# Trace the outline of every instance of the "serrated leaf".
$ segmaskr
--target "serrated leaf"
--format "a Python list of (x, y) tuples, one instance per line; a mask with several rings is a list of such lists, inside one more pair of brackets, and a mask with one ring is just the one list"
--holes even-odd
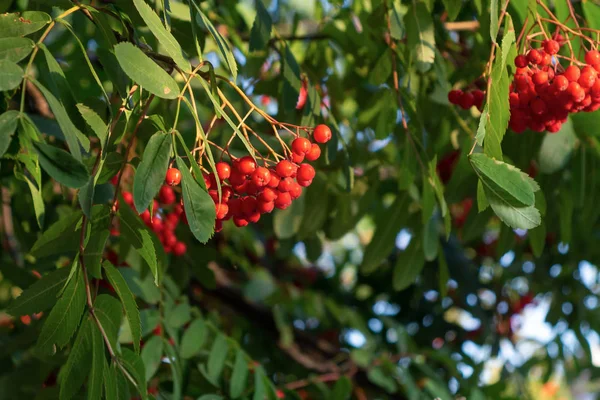
[(493, 65), (491, 78), (494, 83), (491, 87), (488, 97), (489, 101), (486, 105), (488, 110), (488, 119), (485, 130), (484, 153), (491, 157), (502, 161), (502, 153), (501, 144), (505, 133), (507, 129), (510, 116), (509, 93), (509, 87), (510, 83), (506, 64), (502, 60), (503, 54), (501, 49), (497, 47), (496, 56)]
[(83, 104), (80, 103), (76, 105), (79, 112), (87, 124), (91, 129), (93, 133), (97, 136), (100, 142), (101, 148), (104, 149), (107, 144), (108, 134), (108, 127), (99, 115), (93, 110)]
[(566, 123), (564, 123), (559, 131), (555, 133), (546, 133), (542, 141), (539, 151), (538, 160), (540, 172), (547, 174), (555, 173), (565, 166), (575, 147), (577, 139), (573, 129), (572, 119), (568, 119)]
[(141, 323), (140, 314), (134, 297), (127, 283), (117, 268), (116, 268), (106, 260), (103, 265), (106, 275), (110, 283), (119, 297), (125, 311), (125, 315), (128, 322), (133, 340), (134, 347), (137, 353), (140, 349), (141, 333)]
[(106, 243), (110, 235), (110, 231), (108, 230), (108, 226), (97, 226), (100, 224), (95, 224), (92, 228), (89, 238), (85, 246), (84, 257), (84, 262), (88, 271), (93, 278), (101, 279), (101, 263)]
[(63, 150), (42, 142), (34, 142), (33, 145), (39, 158), (40, 165), (50, 176), (58, 182), (70, 188), (79, 188), (88, 183), (90, 176), (84, 164), (77, 160), (74, 156)]
[(233, 77), (234, 82), (237, 78), (237, 64), (229, 43), (226, 41), (208, 18), (202, 11), (194, 0), (189, 3), (193, 5), (197, 14), (195, 19), (198, 24), (208, 30), (219, 50), (219, 54), (225, 62)]
[(106, 361), (105, 362), (103, 377), (103, 383), (105, 399), (108, 400), (126, 400), (121, 397), (120, 398), (117, 383), (117, 372), (116, 367), (113, 363), (110, 367)]
[(95, 176), (90, 176), (87, 183), (79, 190), (78, 196), (78, 200), (81, 208), (83, 212), (87, 217), (91, 217), (91, 210), (93, 206), (95, 189)]
[(106, 363), (104, 344), (102, 336), (96, 326), (92, 326), (91, 329), (92, 357), (91, 371), (90, 372), (87, 384), (87, 389), (88, 393), (87, 400), (100, 400), (102, 396), (102, 387), (103, 383), (104, 367)]
[(191, 358), (197, 354), (202, 348), (206, 339), (208, 331), (206, 324), (202, 319), (195, 319), (184, 332), (180, 348), (180, 354), (182, 358)]
[(207, 372), (210, 377), (213, 381), (218, 381), (220, 377), (224, 367), (228, 352), (228, 344), (226, 339), (223, 334), (219, 333), (215, 339), (212, 346), (208, 357), (207, 366)]
[(406, 250), (399, 254), (393, 272), (393, 287), (397, 292), (405, 289), (415, 282), (424, 266), (425, 262), (422, 246), (419, 240), (413, 238)]
[(480, 213), (486, 210), (489, 205), (489, 203), (486, 197), (483, 184), (480, 179), (479, 181), (478, 179), (477, 190), (477, 198), (478, 212)]
[(119, 330), (121, 326), (122, 312), (122, 307), (119, 301), (111, 295), (105, 294), (99, 294), (94, 302), (94, 311), (104, 329), (110, 344), (113, 349), (117, 348), (117, 339)]
[(189, 171), (187, 166), (178, 155), (176, 161), (182, 176), (181, 187), (182, 185), (182, 194), (186, 216), (191, 231), (195, 238), (202, 243), (206, 243), (212, 236), (214, 232), (214, 225), (216, 216), (216, 212), (213, 200), (207, 192), (201, 188), (199, 184), (194, 179)]
[(263, 400), (266, 398), (267, 392), (266, 386), (264, 381), (265, 373), (263, 368), (260, 366), (255, 369), (254, 376), (254, 393), (252, 399), (255, 400)]
[(272, 20), (270, 15), (264, 5), (262, 0), (255, 0), (256, 17), (251, 28), (249, 46), (249, 51), (252, 52), (259, 50), (265, 50), (270, 39), (272, 26)]
[(142, 160), (137, 169), (134, 180), (133, 191), (134, 202), (136, 210), (140, 213), (147, 209), (159, 190), (164, 181), (168, 167), (171, 150), (172, 135), (165, 132), (156, 132), (149, 140), (144, 151)]
[(147, 341), (146, 341), (140, 355), (145, 367), (145, 381), (148, 382), (154, 375), (160, 366), (163, 354), (163, 339), (159, 336), (154, 335)]
[(180, 90), (175, 80), (164, 70), (145, 54), (139, 48), (128, 42), (123, 42), (118, 44), (114, 47), (116, 57), (121, 67), (130, 79), (142, 86), (142, 88), (159, 97), (166, 99), (174, 99), (178, 97)]
[(41, 192), (38, 188), (36, 184), (29, 178), (30, 177), (17, 169), (21, 168), (15, 168), (14, 172), (16, 177), (21, 180), (26, 182), (31, 192), (35, 215), (38, 226), (42, 229), (44, 224), (45, 216), (45, 207), (43, 198)]
[(0, 60), (8, 60), (17, 63), (27, 57), (32, 51), (35, 46), (35, 44), (31, 39), (22, 37), (2, 37), (0, 40)]
[(246, 387), (247, 380), (248, 376), (248, 363), (244, 354), (242, 350), (238, 349), (236, 353), (233, 369), (230, 382), (230, 396), (234, 399), (240, 397), (243, 393)]
[(60, 400), (68, 400), (74, 397), (82, 386), (89, 372), (92, 361), (92, 328), (95, 328), (89, 319), (85, 319), (81, 325), (66, 362), (60, 372)]
[(22, 13), (0, 14), (0, 37), (6, 37), (23, 36), (28, 35), (37, 31), (46, 25), (51, 22), (52, 18), (46, 13), (37, 11), (26, 11)]
[(366, 274), (373, 272), (385, 258), (387, 258), (394, 248), (396, 236), (406, 222), (408, 201), (406, 195), (399, 195), (389, 207), (387, 210), (381, 212), (376, 221), (375, 231), (373, 235), (373, 239), (366, 247), (361, 268), (361, 271)]
[(488, 110), (489, 105), (487, 104), (486, 104), (481, 114), (477, 130), (475, 139), (476, 141), (479, 146), (483, 146), (484, 138), (485, 140), (486, 131), (486, 127), (489, 121), (487, 120), (489, 119)]
[(9, 110), (0, 115), (0, 158), (4, 155), (8, 148), (11, 142), (12, 137), (15, 132), (17, 127), (20, 114), (18, 111), (13, 110)]
[(90, 147), (89, 139), (78, 130), (71, 120), (62, 102), (57, 99), (54, 94), (34, 79), (29, 78), (41, 92), (46, 99), (59, 125), (67, 143), (70, 151), (73, 156), (77, 161), (81, 161), (81, 146), (86, 151), (88, 151)]
[(70, 340), (79, 325), (84, 308), (86, 304), (84, 279), (82, 273), (78, 270), (65, 288), (62, 295), (50, 312), (44, 324), (37, 343), (37, 348), (44, 353), (53, 353), (53, 346), (60, 348), (64, 347)]
[(146, 376), (144, 363), (140, 356), (135, 353), (127, 348), (122, 348), (122, 356), (120, 357), (120, 361), (135, 380), (137, 385), (137, 392), (141, 395), (143, 400), (147, 400), (148, 396), (147, 391), (145, 376)]
[(495, 214), (505, 223), (512, 228), (525, 229), (531, 229), (537, 226), (541, 223), (541, 217), (539, 211), (534, 206), (516, 207), (497, 195), (486, 187), (484, 187), (486, 197)]
[(159, 279), (158, 274), (158, 269), (157, 258), (155, 248), (155, 244), (148, 229), (141, 220), (129, 206), (124, 205), (119, 208), (118, 214), (120, 217), (122, 236), (134, 247), (141, 257), (145, 260), (151, 271), (156, 285), (158, 286)]
[(17, 316), (28, 315), (40, 312), (52, 307), (57, 301), (57, 296), (67, 280), (69, 273), (69, 268), (61, 268), (44, 276), (35, 282), (13, 301), (7, 311), (10, 315)]
[(390, 33), (393, 39), (398, 40), (402, 40), (406, 33), (404, 22), (404, 18), (408, 7), (402, 5), (400, 1), (396, 0), (397, 1), (393, 1), (390, 18)]
[(39, 258), (70, 251), (76, 251), (78, 244), (78, 240), (79, 234), (76, 229), (78, 222), (83, 215), (79, 212), (75, 212), (67, 216), (63, 217), (46, 229), (33, 245), (30, 251), (31, 255)]
[(499, 28), (499, 9), (498, 0), (490, 0), (490, 36), (493, 43), (495, 43)]
[(535, 202), (534, 190), (538, 190), (539, 188), (532, 179), (517, 168), (501, 161), (495, 160), (482, 153), (475, 153), (468, 156), (471, 164), (485, 187), (485, 189), (492, 192), (497, 196), (502, 198), (508, 203), (518, 206), (532, 206)]
[(18, 87), (21, 82), (23, 78), (24, 73), (22, 69), (19, 65), (12, 61), (7, 59), (0, 59), (0, 91), (7, 91), (12, 90)]
[(435, 216), (432, 216), (423, 228), (423, 250), (426, 261), (433, 261), (437, 257), (439, 249), (439, 244), (438, 221)]
[(417, 69), (422, 73), (427, 72), (433, 64), (435, 59), (435, 36), (434, 27), (431, 14), (423, 2), (413, 2), (405, 16), (405, 23), (407, 34), (407, 41), (408, 47), (411, 51), (410, 54), (414, 55)]
[(190, 72), (191, 70), (189, 61), (186, 58), (181, 47), (175, 38), (170, 32), (166, 30), (157, 14), (154, 11), (144, 0), (132, 0), (135, 6), (144, 21), (150, 30), (167, 53), (184, 72)]

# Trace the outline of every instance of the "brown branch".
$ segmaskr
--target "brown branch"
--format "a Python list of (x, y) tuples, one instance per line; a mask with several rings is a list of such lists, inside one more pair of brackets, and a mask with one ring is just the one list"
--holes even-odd
[(457, 21), (453, 22), (448, 22), (444, 23), (445, 29), (449, 31), (477, 31), (480, 27), (479, 21)]

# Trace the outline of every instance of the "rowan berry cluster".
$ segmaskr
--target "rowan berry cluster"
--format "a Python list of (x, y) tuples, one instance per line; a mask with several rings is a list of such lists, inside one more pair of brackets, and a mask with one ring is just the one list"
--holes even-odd
[(551, 39), (544, 40), (541, 48), (530, 48), (528, 52), (517, 56), (514, 61), (516, 68), (514, 79), (510, 87), (510, 95), (509, 99), (511, 115), (509, 126), (515, 132), (520, 133), (527, 129), (537, 132), (558, 132), (570, 113), (595, 111), (600, 108), (600, 80), (598, 76), (600, 69), (600, 52), (592, 49), (585, 54), (585, 64), (579, 65), (573, 63), (564, 69), (554, 56), (559, 52), (563, 39), (558, 35)]
[(456, 90), (451, 90), (448, 94), (448, 99), (451, 104), (457, 105), (461, 107), (462, 109), (467, 110), (474, 106), (481, 110), (485, 96), (485, 92), (478, 89), (473, 90), (469, 91), (465, 91), (458, 89), (454, 89)]
[[(298, 136), (291, 143), (291, 155), (277, 161), (263, 160), (263, 165), (259, 165), (252, 156), (245, 156), (238, 158), (233, 158), (231, 163), (224, 161), (220, 161), (215, 165), (216, 173), (204, 173), (204, 180), (209, 193), (215, 203), (216, 213), (215, 231), (221, 231), (223, 221), (232, 219), (235, 225), (239, 227), (258, 222), (262, 214), (271, 213), (275, 208), (285, 209), (291, 205), (293, 201), (301, 195), (303, 188), (310, 185), (316, 173), (314, 167), (303, 161), (315, 161), (321, 156), (321, 150), (318, 143), (327, 143), (331, 138), (332, 133), (329, 127), (325, 125), (318, 125), (313, 132), (314, 143), (307, 138)], [(217, 182), (217, 177), (220, 184), (220, 197)]]

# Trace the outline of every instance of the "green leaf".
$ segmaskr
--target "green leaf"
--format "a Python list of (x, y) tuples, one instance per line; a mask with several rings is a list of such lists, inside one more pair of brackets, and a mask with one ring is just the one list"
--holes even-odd
[(79, 189), (78, 197), (79, 203), (83, 212), (87, 217), (91, 217), (91, 210), (93, 206), (95, 189), (95, 176), (90, 176), (87, 183)]
[(480, 213), (486, 210), (489, 205), (484, 189), (484, 186), (481, 180), (478, 180), (477, 189), (477, 198), (478, 212)]
[(0, 115), (0, 158), (4, 155), (8, 148), (11, 142), (11, 139), (16, 130), (19, 118), (20, 118), (20, 112), (13, 110), (9, 110)]
[(154, 375), (160, 366), (163, 354), (163, 341), (161, 337), (156, 335), (151, 337), (148, 341), (146, 341), (140, 355), (145, 367), (145, 381), (148, 382)]
[(396, 236), (406, 222), (408, 200), (405, 195), (399, 195), (389, 207), (387, 210), (381, 212), (376, 221), (376, 227), (373, 235), (373, 239), (366, 247), (361, 268), (361, 271), (366, 274), (373, 272), (385, 258), (387, 258), (394, 248)]
[(352, 390), (352, 383), (348, 377), (342, 376), (335, 384), (331, 396), (331, 400), (348, 400), (351, 398)]
[(191, 307), (186, 303), (182, 303), (177, 305), (169, 311), (169, 315), (167, 316), (165, 321), (166, 325), (176, 329), (180, 328), (190, 321), (191, 315)]
[(395, 291), (400, 291), (405, 289), (415, 282), (416, 279), (420, 274), (424, 266), (425, 262), (422, 246), (419, 240), (413, 237), (407, 249), (398, 255), (393, 274), (393, 286)]
[(140, 314), (134, 297), (127, 283), (117, 268), (116, 268), (106, 260), (103, 265), (107, 278), (120, 299), (124, 309), (126, 318), (128, 322), (133, 340), (134, 347), (137, 353), (140, 349), (141, 333), (141, 323)]
[(28, 35), (37, 31), (52, 21), (51, 17), (47, 13), (36, 11), (26, 11), (22, 13), (0, 14), (0, 37), (7, 38), (5, 37), (23, 36)]
[(439, 243), (438, 220), (436, 216), (432, 216), (424, 227), (423, 234), (423, 250), (426, 261), (433, 261), (437, 257), (439, 249)]
[(6, 91), (14, 89), (18, 87), (21, 82), (23, 78), (24, 73), (21, 67), (14, 62), (10, 60), (6, 59), (0, 59), (0, 91)]
[(490, 0), (490, 16), (491, 20), (490, 25), (490, 36), (493, 43), (495, 43), (499, 28), (499, 9), (498, 0)]
[(93, 133), (97, 136), (100, 141), (101, 148), (103, 149), (107, 146), (108, 132), (108, 127), (99, 115), (93, 110), (83, 104), (80, 103), (76, 105), (79, 112), (87, 124), (92, 130)]
[(44, 324), (41, 332), (39, 336), (37, 345), (38, 349), (44, 353), (54, 353), (53, 346), (63, 348), (70, 340), (79, 325), (84, 308), (86, 304), (86, 298), (83, 274), (78, 270), (65, 288), (62, 295), (50, 312)]
[(300, 68), (296, 59), (289, 46), (286, 45), (282, 51), (282, 71), (283, 79), (281, 108), (285, 111), (290, 112), (295, 112), (295, 109), (302, 84), (300, 76)]
[(583, 10), (583, 13), (586, 19), (587, 25), (591, 28), (596, 29), (600, 29), (600, 8), (597, 3), (590, 1), (583, 1), (580, 3)]
[(119, 208), (118, 214), (120, 218), (122, 235), (136, 250), (139, 254), (147, 263), (154, 278), (154, 282), (158, 286), (159, 279), (158, 274), (158, 267), (155, 244), (149, 231), (142, 221), (129, 206), (125, 205)]
[(35, 142), (33, 145), (38, 155), (41, 166), (54, 180), (71, 188), (79, 188), (88, 183), (90, 176), (84, 164), (79, 161), (73, 156), (67, 152), (54, 146), (41, 142)]
[(454, 21), (460, 12), (463, 2), (462, 0), (443, 0), (443, 2), (445, 9), (448, 14), (448, 17), (450, 21)]
[(486, 197), (495, 214), (505, 223), (512, 228), (527, 229), (531, 229), (537, 226), (541, 223), (541, 217), (539, 211), (533, 206), (518, 207), (511, 204), (505, 199), (496, 195), (486, 187), (484, 187)]
[(32, 40), (28, 38), (18, 37), (4, 37), (0, 39), (0, 60), (8, 60), (17, 63), (27, 57), (31, 52), (35, 46), (35, 44)]
[(104, 329), (110, 344), (113, 349), (117, 348), (117, 339), (119, 330), (121, 326), (122, 312), (122, 307), (119, 301), (113, 296), (106, 294), (99, 294), (94, 302), (94, 311)]
[(407, 34), (407, 43), (410, 50), (410, 54), (414, 55), (417, 69), (423, 73), (428, 71), (434, 63), (435, 57), (435, 36), (434, 27), (431, 14), (422, 2), (413, 2), (405, 16), (405, 22)]
[(255, 369), (254, 376), (254, 393), (252, 399), (255, 400), (263, 400), (266, 398), (267, 392), (266, 386), (264, 381), (265, 373), (263, 368), (260, 366)]
[(145, 376), (146, 376), (144, 363), (140, 356), (135, 353), (127, 348), (122, 348), (122, 355), (120, 359), (121, 362), (137, 383), (137, 389), (141, 396), (143, 400), (147, 400), (148, 396), (147, 391)]
[(220, 56), (225, 62), (233, 77), (234, 82), (237, 78), (237, 64), (229, 43), (225, 40), (205, 14), (201, 10), (194, 0), (190, 2), (193, 5), (197, 13), (196, 18), (196, 23), (208, 30), (218, 47)]
[(79, 234), (76, 230), (78, 222), (81, 218), (82, 214), (79, 212), (75, 212), (68, 216), (63, 217), (49, 227), (38, 239), (34, 244), (30, 251), (33, 256), (38, 258), (45, 257), (56, 254), (69, 251), (77, 251)]
[(213, 343), (212, 347), (210, 351), (207, 363), (207, 370), (208, 374), (213, 381), (218, 381), (224, 367), (228, 352), (228, 344), (226, 339), (223, 334), (219, 333), (215, 339)]
[(555, 133), (546, 133), (540, 146), (538, 160), (540, 172), (547, 174), (555, 173), (564, 167), (569, 159), (574, 149), (577, 140), (571, 119), (568, 119), (566, 123), (562, 125), (561, 129)]
[(202, 243), (206, 243), (212, 236), (214, 232), (214, 225), (216, 216), (216, 212), (213, 200), (207, 192), (201, 188), (199, 184), (193, 178), (186, 165), (178, 155), (176, 161), (182, 176), (181, 187), (182, 185), (182, 194), (186, 216), (191, 231), (195, 238)]
[(509, 87), (510, 83), (506, 64), (502, 61), (503, 55), (501, 48), (497, 48), (496, 55), (492, 69), (492, 74), (491, 78), (494, 83), (490, 88), (490, 92), (488, 97), (489, 101), (486, 105), (488, 110), (488, 119), (485, 130), (484, 151), (487, 155), (498, 160), (502, 161), (502, 154), (501, 143), (508, 126), (508, 122), (510, 118), (509, 91)]
[(315, 178), (312, 185), (306, 188), (304, 195), (304, 203), (312, 206), (308, 207), (304, 207), (304, 210), (299, 230), (298, 231), (300, 240), (301, 239), (312, 237), (323, 227), (327, 219), (329, 210), (328, 208), (329, 194), (327, 191), (327, 182), (319, 173)]
[(182, 388), (183, 374), (181, 365), (179, 359), (179, 357), (175, 350), (173, 345), (163, 337), (163, 342), (165, 346), (165, 350), (168, 358), (172, 360), (169, 364), (171, 369), (173, 384), (173, 399), (182, 398)]
[(166, 30), (157, 14), (154, 11), (144, 0), (132, 0), (135, 6), (144, 21), (150, 30), (157, 39), (167, 53), (184, 72), (191, 72), (190, 63), (186, 58), (181, 47), (175, 38), (170, 32)]
[(539, 186), (527, 175), (514, 166), (493, 159), (482, 153), (475, 153), (468, 156), (471, 164), (484, 185), (486, 190), (493, 192), (496, 196), (503, 198), (508, 203), (518, 206), (532, 206), (535, 202), (535, 198), (534, 191), (539, 190)]
[(570, 191), (563, 189), (558, 193), (559, 207), (560, 237), (560, 241), (567, 244), (571, 242), (573, 227), (573, 222), (574, 204), (573, 197)]
[(92, 329), (96, 329), (91, 320), (85, 319), (81, 325), (66, 362), (60, 372), (60, 400), (68, 400), (74, 397), (79, 391), (85, 381), (89, 371), (93, 360), (92, 347)]
[(448, 290), (447, 284), (450, 279), (450, 275), (446, 258), (444, 253), (442, 252), (438, 260), (439, 271), (438, 276), (440, 296), (443, 298), (447, 296)]
[(202, 319), (195, 319), (184, 332), (180, 348), (180, 354), (182, 358), (191, 358), (197, 354), (202, 348), (207, 337), (208, 330), (205, 323)]
[(245, 356), (244, 352), (239, 348), (236, 353), (230, 384), (230, 396), (235, 399), (241, 396), (245, 390), (249, 371), (248, 370), (248, 363)]
[(527, 234), (532, 250), (534, 257), (539, 258), (542, 254), (545, 246), (546, 240), (546, 226), (543, 221), (539, 226), (529, 230)]
[(398, 1), (393, 1), (390, 18), (391, 25), (390, 28), (390, 33), (393, 39), (398, 40), (404, 39), (406, 33), (406, 29), (404, 23), (404, 18), (406, 14), (407, 7), (402, 5), (400, 1), (396, 0)]
[(46, 99), (64, 135), (70, 151), (74, 158), (78, 161), (82, 161), (80, 145), (88, 152), (90, 144), (88, 139), (78, 130), (69, 117), (62, 103), (46, 88), (34, 79), (30, 79), (42, 93)]
[(119, 388), (117, 384), (117, 374), (118, 372), (114, 363), (110, 367), (105, 360), (104, 371), (103, 383), (105, 398), (107, 400), (125, 400), (130, 397), (121, 397), (119, 393)]
[(224, 397), (214, 394), (207, 394), (199, 397), (197, 400), (224, 400)]
[(137, 169), (134, 180), (133, 191), (134, 202), (136, 210), (140, 213), (147, 209), (158, 192), (164, 181), (168, 167), (171, 150), (172, 135), (164, 132), (156, 132), (149, 140), (144, 151), (142, 160)]
[(44, 224), (45, 216), (45, 206), (41, 191), (37, 187), (34, 182), (33, 182), (25, 175), (22, 176), (28, 185), (31, 193), (34, 207), (34, 211), (36, 216), (36, 220), (41, 230)]
[(178, 98), (180, 90), (175, 80), (164, 70), (138, 48), (129, 42), (122, 42), (115, 46), (115, 54), (120, 65), (129, 78), (140, 85), (145, 90), (161, 98), (170, 99)]
[(28, 315), (40, 312), (50, 308), (56, 303), (58, 294), (66, 282), (69, 275), (69, 268), (61, 268), (43, 276), (29, 287), (17, 298), (12, 302), (7, 311), (10, 315), (17, 316)]
[(272, 20), (270, 15), (264, 5), (262, 0), (255, 0), (256, 16), (250, 32), (249, 51), (252, 52), (259, 50), (263, 50), (267, 48), (270, 39), (272, 27)]
[(475, 139), (477, 143), (479, 146), (483, 146), (483, 142), (485, 138), (486, 132), (486, 127), (488, 123), (489, 118), (488, 109), (489, 105), (487, 104), (486, 104), (481, 114), (477, 130)]
[(90, 236), (85, 246), (84, 257), (84, 262), (89, 273), (96, 279), (101, 279), (101, 263), (106, 243), (110, 235), (110, 231), (108, 229), (108, 224), (93, 224)]
[(102, 391), (104, 368), (106, 363), (104, 343), (100, 331), (94, 326), (91, 327), (92, 357), (92, 361), (90, 374), (88, 380), (87, 387), (88, 393), (87, 400), (100, 400), (102, 396)]

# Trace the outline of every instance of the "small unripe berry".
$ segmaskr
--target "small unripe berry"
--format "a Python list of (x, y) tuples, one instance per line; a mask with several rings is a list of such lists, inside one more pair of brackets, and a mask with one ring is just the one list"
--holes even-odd
[(321, 124), (314, 129), (313, 136), (314, 140), (319, 143), (325, 143), (329, 141), (332, 137), (332, 133), (330, 128), (327, 125)]
[(176, 168), (169, 168), (167, 171), (165, 181), (168, 185), (173, 186), (178, 185), (181, 181), (181, 172)]

